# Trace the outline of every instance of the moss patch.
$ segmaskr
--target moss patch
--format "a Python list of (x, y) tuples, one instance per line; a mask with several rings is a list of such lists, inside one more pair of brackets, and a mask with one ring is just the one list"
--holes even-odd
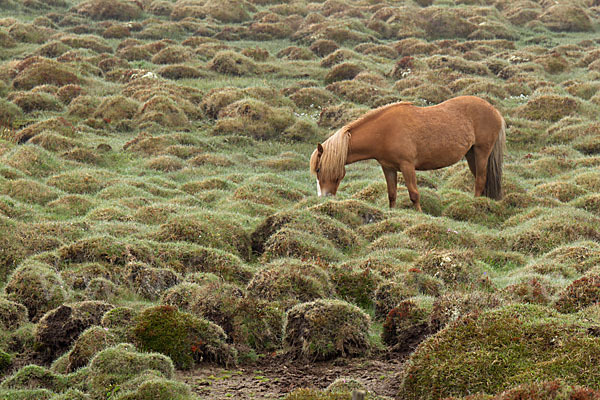
[[(590, 335), (585, 324), (567, 317), (562, 317), (544, 307), (516, 305), (497, 310), (465, 317), (424, 342), (412, 355), (404, 372), (398, 396), (408, 399), (428, 399), (449, 396), (464, 396), (473, 392), (497, 393), (505, 388), (526, 382), (560, 378), (572, 384), (596, 387), (598, 380), (594, 367), (600, 344), (598, 338)], [(561, 344), (555, 346), (557, 339)]]

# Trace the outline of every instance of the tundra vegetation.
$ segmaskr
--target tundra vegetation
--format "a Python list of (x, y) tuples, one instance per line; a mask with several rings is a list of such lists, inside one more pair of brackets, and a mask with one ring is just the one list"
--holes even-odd
[[(180, 399), (218, 398), (189, 378), (204, 368), (257, 369), (301, 364), (322, 368), (364, 362), (363, 377), (369, 375), (370, 361), (395, 360), (385, 379), (349, 376), (288, 389), (273, 397), (291, 400), (349, 399), (351, 390), (366, 389), (368, 398), (438, 399), (600, 398), (600, 325), (600, 6), (597, 0), (288, 0), (0, 0), (0, 397), (14, 399)], [(417, 173), (423, 213), (413, 211), (401, 176), (397, 209), (389, 210), (382, 170), (372, 161), (350, 165), (336, 198), (318, 198), (307, 160), (318, 142), (368, 110), (402, 100), (426, 107), (459, 95), (478, 95), (497, 107), (508, 123), (502, 201), (472, 197), (473, 179), (465, 161), (441, 170)]]

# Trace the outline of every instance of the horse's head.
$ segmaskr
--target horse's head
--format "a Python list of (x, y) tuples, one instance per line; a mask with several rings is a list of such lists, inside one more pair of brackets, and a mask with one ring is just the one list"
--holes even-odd
[(335, 195), (341, 181), (345, 175), (345, 167), (343, 163), (335, 162), (335, 157), (330, 157), (332, 156), (325, 151), (333, 151), (330, 149), (325, 150), (323, 146), (319, 143), (316, 150), (312, 153), (310, 161), (310, 167), (311, 171), (317, 178), (317, 191), (319, 196)]

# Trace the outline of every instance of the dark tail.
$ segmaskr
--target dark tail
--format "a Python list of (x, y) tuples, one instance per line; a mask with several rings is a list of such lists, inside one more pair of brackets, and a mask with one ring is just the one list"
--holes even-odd
[(496, 200), (502, 199), (503, 194), (501, 180), (502, 180), (503, 156), (505, 147), (506, 137), (505, 132), (506, 124), (502, 116), (502, 125), (497, 139), (488, 160), (487, 169), (487, 177), (483, 195)]

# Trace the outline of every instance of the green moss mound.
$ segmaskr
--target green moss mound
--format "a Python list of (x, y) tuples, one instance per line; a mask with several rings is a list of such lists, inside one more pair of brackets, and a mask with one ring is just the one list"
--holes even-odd
[(47, 389), (56, 392), (60, 392), (66, 389), (67, 385), (67, 382), (64, 376), (54, 373), (43, 367), (35, 365), (27, 365), (16, 372), (11, 376), (4, 380), (0, 386), (5, 389)]
[(594, 366), (600, 350), (600, 340), (590, 334), (584, 322), (560, 315), (547, 308), (536, 306), (515, 305), (496, 310), (465, 317), (423, 342), (411, 356), (404, 372), (398, 396), (407, 399), (429, 399), (452, 396), (465, 396), (470, 393), (497, 393), (505, 388), (528, 382), (562, 378), (569, 384), (586, 386), (593, 388), (598, 387), (598, 373)]
[(288, 354), (295, 358), (302, 358), (313, 361), (332, 359), (338, 357), (350, 357), (368, 354), (370, 347), (368, 335), (370, 324), (370, 318), (357, 307), (339, 300), (317, 300), (313, 302), (299, 304), (288, 311), (284, 339), (288, 349)]
[(145, 353), (137, 352), (133, 346), (129, 344), (118, 344), (120, 345), (108, 348), (96, 354), (90, 363), (85, 381), (90, 389), (89, 391), (92, 396), (99, 398), (106, 395), (107, 391), (112, 391), (117, 386), (122, 385), (129, 380), (144, 373), (151, 371), (155, 371), (154, 376), (158, 375), (168, 379), (174, 378), (174, 369), (172, 361), (166, 356), (156, 353)]
[(235, 350), (225, 343), (226, 335), (220, 327), (210, 322), (187, 313), (181, 312), (171, 306), (156, 306), (144, 310), (137, 318), (137, 322), (133, 330), (133, 335), (140, 348), (146, 351), (157, 351), (169, 356), (178, 368), (189, 369), (196, 363), (204, 359), (218, 362), (227, 365), (235, 363), (236, 355)]
[(115, 400), (144, 400), (148, 399), (163, 400), (195, 400), (197, 398), (192, 392), (189, 386), (181, 382), (160, 378), (146, 379), (133, 390), (128, 390), (123, 393), (118, 394), (115, 398)]

